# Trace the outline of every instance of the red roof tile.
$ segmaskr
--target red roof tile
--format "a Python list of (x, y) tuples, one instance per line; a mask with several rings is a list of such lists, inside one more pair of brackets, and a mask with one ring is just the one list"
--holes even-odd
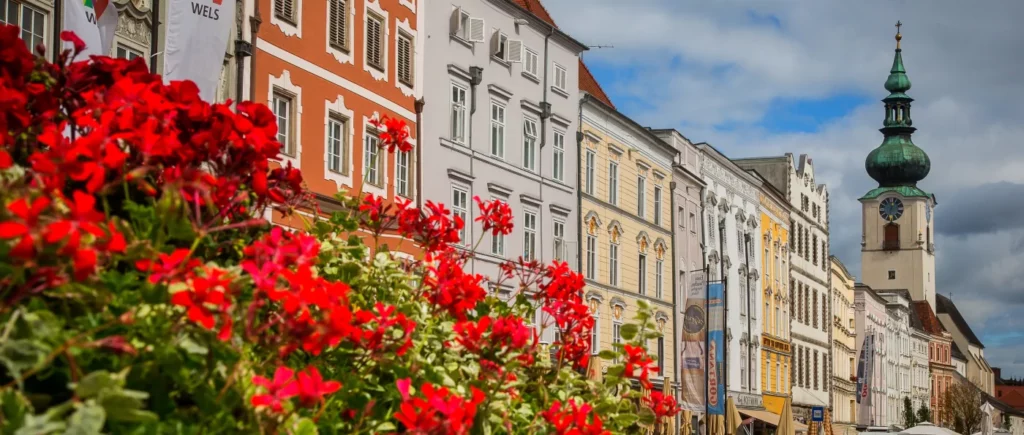
[(550, 25), (557, 27), (549, 13), (539, 0), (513, 0), (514, 3), (530, 12)]
[(1024, 396), (1019, 389), (1021, 387), (1011, 388), (996, 386), (997, 394), (1002, 390), (1003, 394), (997, 398), (1017, 410), (1024, 410)]
[(608, 96), (596, 80), (582, 60), (580, 58), (579, 65), (579, 89), (590, 94), (595, 98), (613, 108), (616, 108)]
[(913, 304), (915, 311), (921, 321), (925, 331), (934, 335), (941, 335), (945, 330), (927, 301), (915, 301)]

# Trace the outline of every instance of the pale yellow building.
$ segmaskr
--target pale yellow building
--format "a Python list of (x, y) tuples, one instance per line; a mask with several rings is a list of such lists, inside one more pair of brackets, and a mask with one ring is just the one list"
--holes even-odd
[(792, 347), (790, 339), (789, 304), (789, 272), (788, 251), (790, 212), (785, 197), (767, 182), (762, 182), (758, 194), (760, 205), (760, 225), (762, 241), (762, 270), (761, 289), (763, 297), (762, 318), (761, 356), (762, 392), (764, 406), (767, 411), (777, 414), (781, 414), (785, 402), (791, 395), (790, 369), (791, 365)]
[(654, 357), (663, 376), (652, 379), (659, 389), (668, 377), (674, 391), (675, 337), (672, 319), (674, 295), (671, 221), (672, 217), (671, 198), (672, 163), (677, 151), (626, 116), (588, 94), (582, 98), (581, 111), (583, 137), (580, 158), (581, 268), (587, 283), (585, 295), (596, 317), (593, 351), (595, 355), (603, 349), (611, 349), (614, 343), (621, 343), (620, 328), (624, 323), (633, 323), (639, 301), (643, 300), (653, 307), (657, 329), (664, 335), (648, 344), (649, 353)]
[(856, 279), (835, 256), (831, 256), (832, 311), (833, 315), (832, 330), (832, 385), (833, 423), (835, 432), (841, 434), (855, 431), (856, 420), (856, 356), (855, 293)]

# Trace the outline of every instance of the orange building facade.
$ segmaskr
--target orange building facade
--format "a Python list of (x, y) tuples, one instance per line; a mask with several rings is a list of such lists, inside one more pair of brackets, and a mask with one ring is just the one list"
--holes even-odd
[[(418, 202), (417, 156), (417, 99), (422, 95), (420, 71), (423, 50), (420, 38), (422, 0), (257, 0), (246, 5), (248, 40), (255, 39), (248, 80), (251, 100), (269, 105), (277, 118), (279, 129), (278, 139), (283, 144), (281, 164), (290, 163), (301, 170), (307, 187), (313, 192), (321, 209), (328, 211), (338, 206), (333, 198), (337, 192), (372, 193), (392, 201), (403, 198)], [(378, 147), (377, 132), (370, 121), (384, 116), (403, 118), (409, 126), (413, 152), (389, 154)], [(388, 242), (392, 249), (415, 251), (409, 241), (393, 240)], [(301, 228), (301, 219), (285, 219), (275, 214), (274, 223)]]

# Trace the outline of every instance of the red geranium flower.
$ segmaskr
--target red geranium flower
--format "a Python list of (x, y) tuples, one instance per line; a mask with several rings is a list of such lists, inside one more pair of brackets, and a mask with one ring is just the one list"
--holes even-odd
[(299, 394), (299, 385), (294, 379), (294, 372), (285, 366), (281, 366), (276, 369), (272, 381), (262, 376), (253, 376), (252, 381), (255, 384), (262, 387), (266, 390), (266, 394), (259, 394), (255, 395), (251, 398), (251, 402), (254, 407), (268, 407), (273, 411), (279, 413), (283, 411), (283, 402)]
[(320, 373), (316, 367), (310, 367), (298, 374), (298, 394), (300, 403), (305, 406), (312, 406), (322, 401), (325, 395), (332, 394), (340, 389), (341, 385), (338, 381), (324, 381)]

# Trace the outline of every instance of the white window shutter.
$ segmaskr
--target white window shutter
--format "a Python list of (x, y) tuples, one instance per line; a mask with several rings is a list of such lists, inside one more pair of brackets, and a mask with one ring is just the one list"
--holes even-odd
[(501, 43), (501, 34), (500, 30), (496, 28), (492, 34), (491, 42), (490, 47), (490, 54), (495, 55), (499, 52)]
[(523, 44), (521, 40), (508, 39), (507, 55), (507, 60), (512, 63), (518, 63), (522, 62), (523, 52)]
[(462, 11), (461, 7), (455, 7), (452, 14), (450, 18), (450, 26), (452, 35), (460, 35), (461, 31), (461, 21)]
[(470, 26), (470, 30), (469, 41), (483, 43), (485, 39), (484, 32), (485, 27), (484, 19), (480, 18), (471, 17), (469, 21)]

